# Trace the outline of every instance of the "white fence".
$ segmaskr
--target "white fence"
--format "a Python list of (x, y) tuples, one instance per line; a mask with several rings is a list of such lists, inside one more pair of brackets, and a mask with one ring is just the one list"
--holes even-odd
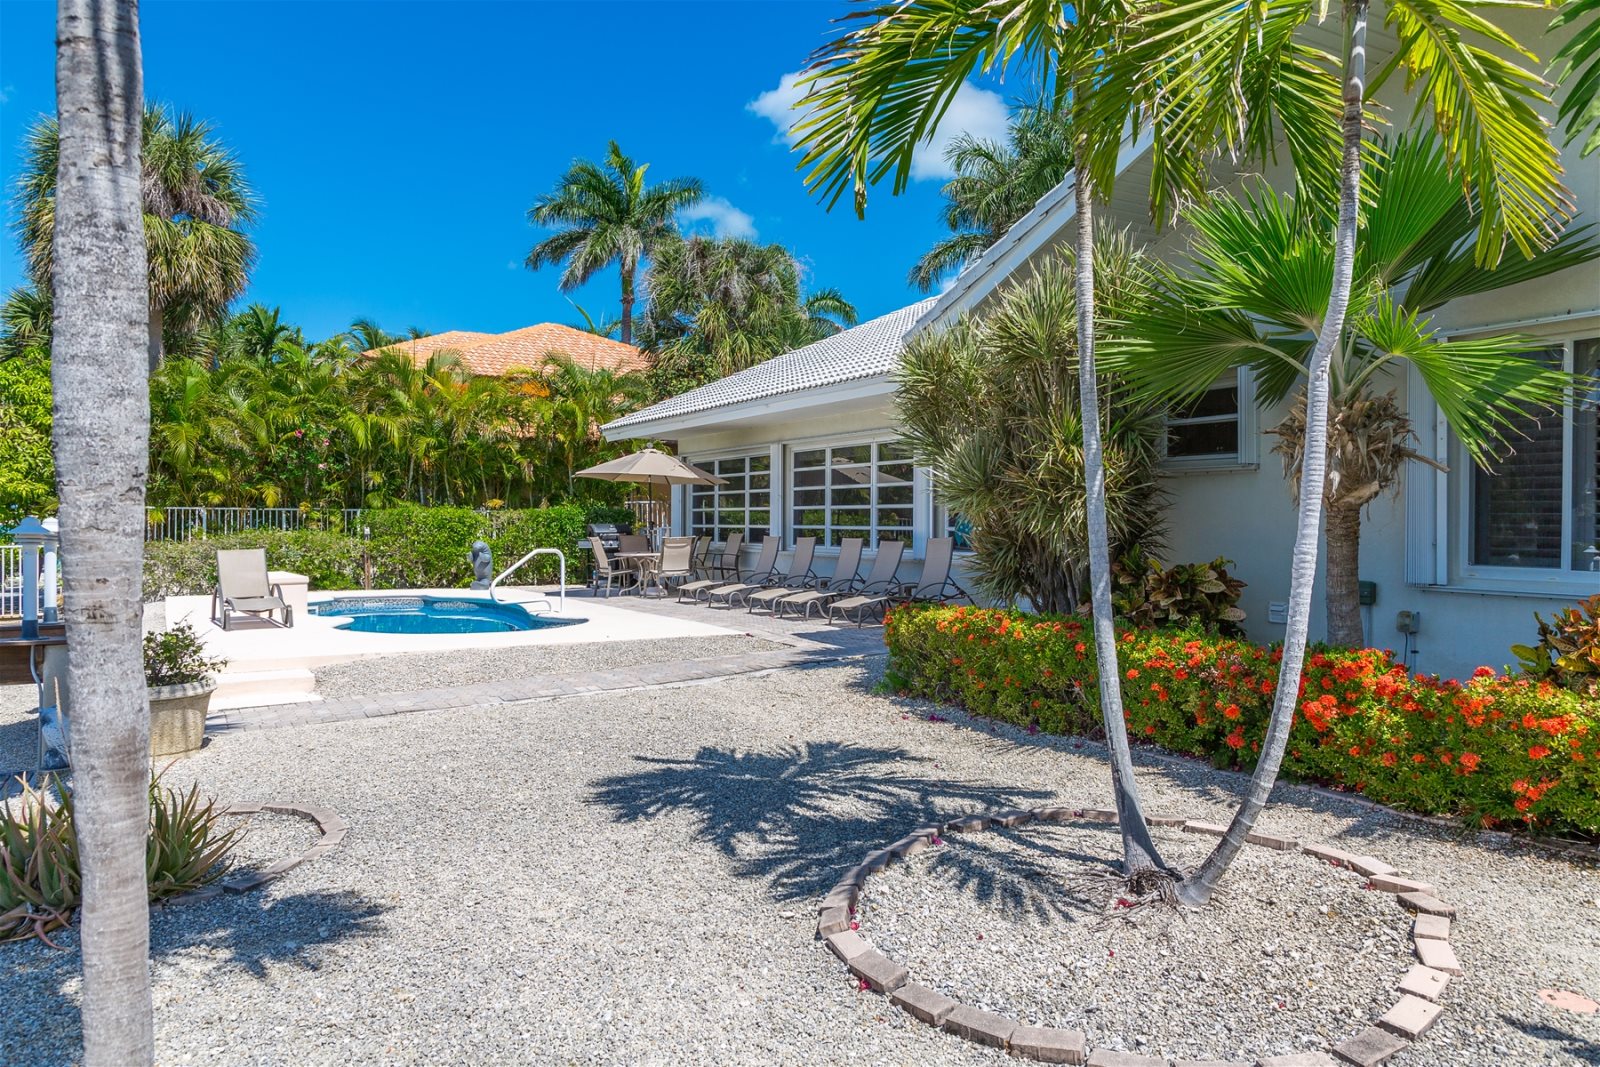
[[(23, 555), (25, 550), (21, 545), (0, 545), (0, 618), (14, 618), (22, 615), (23, 599)], [(39, 591), (42, 609), (44, 583), (41, 579)], [(57, 564), (59, 576), (59, 559)]]
[(182, 541), (258, 529), (280, 530), (323, 529), (355, 535), (360, 533), (360, 509), (306, 510), (295, 508), (164, 507), (146, 509), (146, 541)]

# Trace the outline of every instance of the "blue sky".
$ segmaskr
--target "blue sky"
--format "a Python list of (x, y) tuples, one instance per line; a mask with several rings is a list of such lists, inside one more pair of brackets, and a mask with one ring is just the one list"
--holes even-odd
[[(538, 234), (524, 212), (576, 156), (600, 157), (611, 137), (656, 177), (697, 175), (715, 200), (694, 226), (785, 244), (807, 267), (809, 284), (838, 286), (867, 319), (917, 299), (904, 277), (917, 256), (943, 233), (937, 216), (943, 164), (936, 145), (919, 156), (916, 182), (898, 199), (880, 186), (862, 223), (845, 203), (828, 213), (803, 187), (781, 130), (796, 72), (845, 4), (830, 2), (623, 3), (221, 2), (147, 0), (142, 6), (146, 95), (209, 119), (242, 159), (262, 204), (254, 232), (261, 255), (245, 300), (276, 305), (318, 339), (365, 315), (390, 328), (505, 330), (542, 321), (577, 322), (578, 315), (557, 288), (557, 269), (529, 272), (520, 263)], [(8, 200), (28, 122), (53, 108), (53, 3), (0, 0), (0, 142)], [(1006, 101), (1024, 94), (1016, 84), (964, 90), (940, 137), (964, 127), (989, 136), (1003, 132)], [(614, 271), (572, 296), (597, 317), (616, 313), (617, 287)], [(0, 271), (7, 288), (22, 280), (21, 263), (8, 230)]]

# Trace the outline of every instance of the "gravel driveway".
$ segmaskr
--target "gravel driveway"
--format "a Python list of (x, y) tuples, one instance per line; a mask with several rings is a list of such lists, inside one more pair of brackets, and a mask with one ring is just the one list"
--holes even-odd
[[(163, 1063), (1015, 1064), (911, 1020), (875, 994), (861, 992), (813, 935), (815, 900), (844, 867), (932, 815), (1054, 801), (1103, 805), (1108, 775), (1094, 747), (927, 716), (930, 706), (877, 696), (869, 665), (785, 671), (691, 686), (225, 735), (176, 768), (226, 800), (286, 800), (327, 804), (352, 823), (345, 845), (263, 890), (157, 914), (152, 924), (158, 1060)], [(1453, 942), (1469, 974), (1446, 992), (1447, 1014), (1398, 1066), (1600, 1064), (1600, 1020), (1541, 1005), (1540, 987), (1600, 993), (1600, 875), (1592, 868), (1459, 835), (1296, 788), (1281, 788), (1267, 830), (1336, 842), (1398, 862), (1462, 908)], [(921, 856), (940, 907), (980, 914), (990, 932), (1025, 928), (1041, 949), (1023, 958), (969, 953), (952, 928), (929, 919), (926, 930), (905, 918), (922, 889), (889, 872), (863, 918), (902, 911), (897, 935), (932, 976), (990, 986), (992, 1007), (1052, 1013), (1073, 1024), (1074, 998), (1031, 995), (1018, 967), (1101, 952), (1101, 942), (1129, 932), (1073, 921), (1039, 922), (1014, 904), (1047, 887), (1023, 879), (1015, 896), (984, 891), (985, 879), (946, 879)], [(1095, 981), (1100, 1000), (1117, 1000), (1154, 1049), (1177, 1029), (1187, 1030), (1184, 1050), (1227, 1051), (1226, 1030), (1216, 1020), (1232, 1009), (1194, 974), (1229, 972), (1220, 956), (1259, 954), (1267, 941), (1300, 951), (1302, 931), (1259, 931), (1267, 913), (1192, 922), (1165, 945), (1172, 954), (1166, 967), (1104, 968)], [(67, 1063), (78, 1045), (75, 934), (64, 951), (2, 945), (7, 1065)], [(1224, 816), (1241, 779), (1184, 763), (1146, 762), (1140, 776), (1152, 809), (1202, 818)], [(1341, 950), (1373, 939), (1373, 962), (1390, 979), (1395, 962), (1383, 931), (1404, 929), (1404, 917), (1352, 911)], [(1255, 969), (1259, 998), (1299, 992), (1273, 989), (1269, 977), (1297, 984), (1300, 967)], [(1271, 891), (1279, 906), (1316, 881), (1289, 876)], [(1230, 896), (1252, 892), (1247, 870), (1230, 884)], [(1344, 898), (1309, 895), (1304, 914)], [(1337, 1039), (1351, 1030), (1344, 1017), (1330, 1022)], [(945, 951), (928, 929), (950, 929)]]

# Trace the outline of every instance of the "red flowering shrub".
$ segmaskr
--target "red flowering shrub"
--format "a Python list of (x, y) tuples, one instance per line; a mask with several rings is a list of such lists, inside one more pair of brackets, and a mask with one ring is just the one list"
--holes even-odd
[[(1353, 788), (1380, 802), (1423, 812), (1459, 814), (1488, 825), (1529, 825), (1543, 832), (1600, 832), (1600, 702), (1543, 682), (1505, 677), (1483, 667), (1466, 683), (1408, 674), (1385, 650), (1313, 648), (1308, 655), (1298, 708), (1283, 768), (1284, 776)], [(1056, 733), (1095, 735), (1101, 727), (1093, 640), (1085, 620), (992, 609), (938, 607), (897, 610), (885, 624), (891, 672), (901, 686), (915, 694), (962, 705), (976, 713)], [(1226, 767), (1252, 767), (1270, 716), (1280, 652), (1241, 640), (1172, 630), (1135, 629), (1118, 632), (1125, 710), (1131, 736)]]

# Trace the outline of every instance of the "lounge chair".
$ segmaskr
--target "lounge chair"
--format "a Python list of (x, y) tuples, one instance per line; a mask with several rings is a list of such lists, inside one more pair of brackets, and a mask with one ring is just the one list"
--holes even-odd
[(763, 539), (757, 561), (746, 580), (714, 585), (704, 591), (703, 599), (709, 604), (714, 604), (720, 596), (731, 606), (733, 602), (733, 596), (749, 589), (761, 588), (782, 578), (777, 566), (777, 557), (781, 547), (781, 538), (769, 536)]
[(694, 538), (685, 537), (670, 537), (665, 539), (659, 561), (648, 565), (641, 582), (641, 593), (646, 585), (654, 586), (661, 596), (666, 596), (674, 579), (681, 581), (688, 580), (692, 574)]
[[(774, 596), (770, 604), (774, 613), (781, 616), (792, 609), (809, 617), (813, 608), (826, 605), (829, 601), (859, 591), (863, 583), (859, 571), (864, 542), (862, 538), (848, 537), (841, 540), (840, 551), (832, 576), (818, 580), (813, 587), (800, 592), (785, 591)], [(891, 578), (899, 560), (897, 555), (886, 576)]]
[(722, 552), (706, 561), (703, 578), (680, 584), (678, 588), (678, 598), (681, 603), (686, 593), (698, 599), (701, 593), (722, 583), (722, 575), (730, 569), (735, 580), (739, 577), (738, 561), (743, 539), (742, 532), (730, 534)]
[[(212, 600), (212, 619), (226, 631), (231, 628), (231, 616), (235, 613), (245, 614), (285, 628), (293, 626), (292, 608), (284, 601), (281, 588), (269, 580), (265, 549), (260, 549), (217, 550), (217, 581)], [(273, 613), (282, 613), (281, 622), (272, 618)]]
[(829, 622), (834, 621), (834, 605), (844, 605), (847, 612), (857, 603), (868, 603), (901, 590), (901, 581), (894, 575), (906, 554), (906, 541), (879, 541), (877, 553), (864, 581), (842, 582), (837, 590), (809, 590), (781, 602), (782, 610), (805, 608), (806, 617), (811, 618), (811, 608), (825, 608)]
[(763, 582), (747, 584), (743, 589), (730, 591), (727, 596), (730, 606), (742, 595), (750, 612), (761, 602), (770, 609), (773, 602), (782, 597), (815, 585), (817, 577), (812, 570), (816, 541), (815, 536), (799, 537), (787, 571), (783, 576), (771, 578)]
[(624, 593), (637, 578), (637, 572), (630, 568), (619, 566), (610, 559), (602, 542), (597, 538), (591, 538), (591, 548), (594, 558), (594, 569), (591, 585), (598, 594), (603, 580), (606, 598), (610, 598), (614, 583), (620, 583), (617, 590)]
[(854, 610), (858, 628), (868, 614), (885, 610), (890, 602), (946, 603), (958, 599), (971, 600), (970, 595), (951, 578), (950, 572), (953, 559), (954, 543), (951, 537), (929, 539), (925, 552), (922, 576), (915, 586), (890, 588), (871, 596), (864, 594), (831, 603), (827, 609), (830, 623), (836, 609), (844, 617)]
[(838, 591), (835, 595), (842, 595), (845, 581), (855, 581), (863, 543), (862, 539), (853, 537), (843, 539), (833, 578), (824, 579), (809, 572), (797, 580), (787, 580), (777, 585), (751, 593), (746, 598), (750, 612), (759, 606), (764, 607), (776, 616), (780, 613), (779, 605), (803, 591), (809, 592), (832, 587)]

